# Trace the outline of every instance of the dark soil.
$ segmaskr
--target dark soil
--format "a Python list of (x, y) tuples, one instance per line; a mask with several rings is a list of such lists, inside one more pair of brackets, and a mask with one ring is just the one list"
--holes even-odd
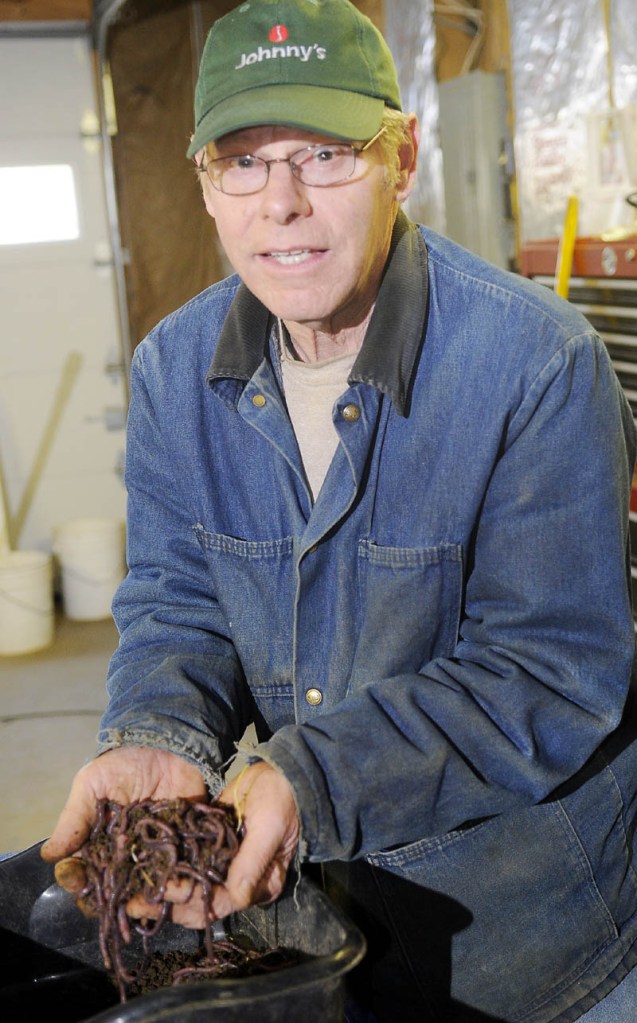
[[(301, 957), (298, 953), (292, 950), (274, 949), (263, 952), (249, 952), (235, 944), (234, 954), (224, 950), (226, 957), (222, 964), (212, 966), (205, 951), (201, 950), (192, 952), (175, 950), (153, 953), (149, 958), (138, 981), (133, 982), (128, 989), (128, 997), (132, 997), (177, 984), (182, 984), (221, 978), (242, 978), (279, 970), (298, 963)], [(219, 946), (224, 943), (215, 943)]]

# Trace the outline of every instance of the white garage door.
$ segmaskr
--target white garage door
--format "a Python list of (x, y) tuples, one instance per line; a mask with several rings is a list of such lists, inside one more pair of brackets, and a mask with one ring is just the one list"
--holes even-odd
[(89, 37), (0, 37), (0, 248), (0, 463), (3, 494), (15, 547), (51, 549), (54, 526), (72, 518), (95, 515), (124, 517), (125, 497), (121, 474), (126, 396), (114, 274), (111, 266), (99, 136), (95, 134), (97, 104)]

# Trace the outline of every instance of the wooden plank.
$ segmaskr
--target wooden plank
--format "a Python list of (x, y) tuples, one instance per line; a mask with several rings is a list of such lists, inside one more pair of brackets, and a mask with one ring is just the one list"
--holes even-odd
[(90, 21), (93, 13), (93, 0), (0, 0), (0, 21), (37, 21), (41, 22), (62, 21)]
[(384, 31), (384, 0), (353, 0), (355, 6), (374, 23), (381, 32)]

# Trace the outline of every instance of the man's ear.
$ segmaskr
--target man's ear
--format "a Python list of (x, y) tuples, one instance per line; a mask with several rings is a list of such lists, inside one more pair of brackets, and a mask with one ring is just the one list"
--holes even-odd
[(420, 126), (416, 115), (412, 113), (408, 115), (409, 121), (407, 135), (399, 150), (399, 161), (400, 171), (397, 185), (396, 198), (398, 202), (404, 202), (411, 193), (414, 186), (417, 168), (417, 161), (420, 138)]

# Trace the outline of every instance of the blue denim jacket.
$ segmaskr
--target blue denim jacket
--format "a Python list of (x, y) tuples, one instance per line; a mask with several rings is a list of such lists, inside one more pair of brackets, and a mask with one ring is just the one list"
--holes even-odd
[(400, 214), (382, 287), (363, 347), (333, 414), (339, 445), (316, 503), (312, 501), (282, 393), (271, 316), (235, 277), (214, 286), (165, 319), (137, 348), (133, 362), (127, 462), (129, 573), (113, 604), (121, 639), (111, 665), (99, 750), (132, 742), (174, 750), (202, 768), (213, 791), (222, 785), (218, 772), (253, 719), (261, 742), (254, 752), (283, 771), (294, 789), (302, 821), (302, 857), (314, 862), (358, 860), (451, 900), (469, 915), (449, 946), (451, 997), (502, 1020), (572, 1020), (601, 997), (637, 958), (637, 885), (632, 849), (637, 781), (637, 754), (621, 728), (635, 647), (627, 563), (629, 490), (635, 453), (634, 423), (603, 344), (576, 310), (539, 286), (494, 268)]

